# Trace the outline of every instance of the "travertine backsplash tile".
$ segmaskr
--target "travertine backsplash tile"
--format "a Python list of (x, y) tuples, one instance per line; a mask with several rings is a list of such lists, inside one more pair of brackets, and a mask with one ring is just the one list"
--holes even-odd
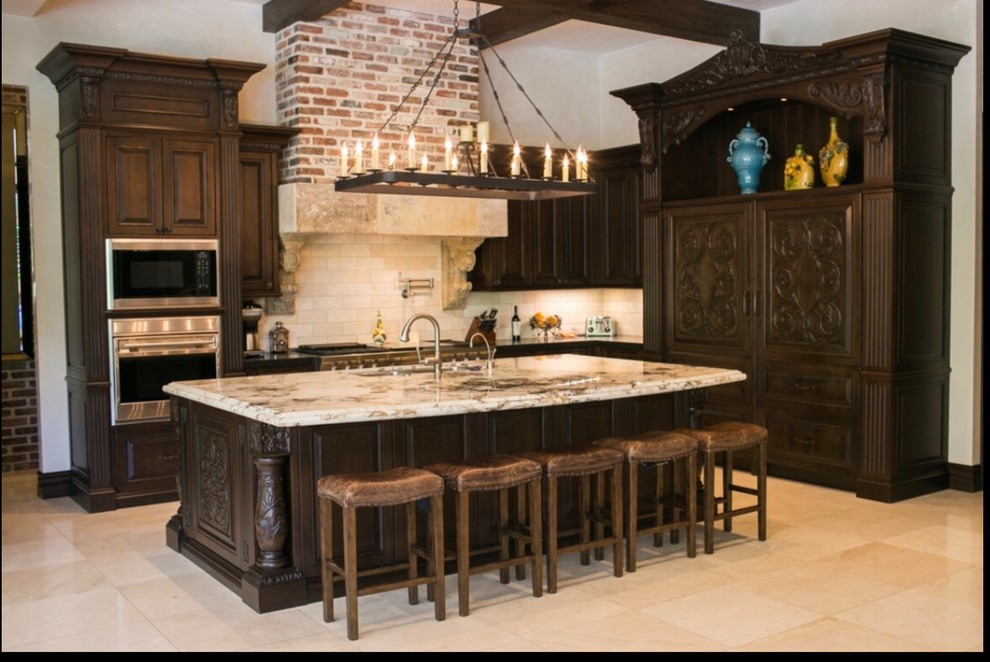
[[(296, 286), (295, 313), (290, 315), (265, 315), (258, 326), (263, 335), (263, 346), (267, 348), (267, 332), (280, 320), (290, 331), (290, 344), (353, 342), (371, 343), (377, 312), (381, 311), (389, 342), (397, 342), (402, 325), (413, 313), (426, 312), (437, 318), (445, 338), (464, 339), (473, 317), (492, 307), (499, 309), (497, 333), (508, 335), (513, 306), (518, 304), (524, 335), (532, 334), (525, 322), (534, 312), (554, 313), (563, 317), (563, 330), (582, 335), (586, 316), (600, 314), (613, 316), (618, 334), (642, 336), (642, 291), (638, 289), (549, 290), (520, 292), (471, 292), (464, 310), (442, 310), (441, 283), (441, 239), (437, 237), (411, 237), (390, 235), (322, 234), (310, 238), (302, 248), (299, 266), (295, 273)], [(433, 279), (434, 289), (415, 289), (409, 298), (403, 299), (401, 278)], [(418, 332), (424, 337), (430, 332), (425, 324)]]

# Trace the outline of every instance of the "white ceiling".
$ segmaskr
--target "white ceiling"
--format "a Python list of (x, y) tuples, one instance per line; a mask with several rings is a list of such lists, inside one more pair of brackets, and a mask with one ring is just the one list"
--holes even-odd
[[(596, 55), (612, 52), (663, 38), (655, 35), (579, 21), (569, 21), (520, 38), (515, 43), (529, 44)], [(454, 0), (364, 0), (366, 4), (420, 11), (438, 15), (453, 14)], [(47, 0), (2, 0), (2, 13), (33, 17), (42, 7)], [(792, 3), (800, 0), (712, 0), (724, 4), (759, 11)], [(477, 8), (476, 2), (465, 0), (458, 3), (460, 17), (470, 18), (475, 16)], [(480, 10), (482, 14), (497, 9), (496, 5), (481, 3)], [(262, 5), (269, 0), (236, 0), (252, 4)]]

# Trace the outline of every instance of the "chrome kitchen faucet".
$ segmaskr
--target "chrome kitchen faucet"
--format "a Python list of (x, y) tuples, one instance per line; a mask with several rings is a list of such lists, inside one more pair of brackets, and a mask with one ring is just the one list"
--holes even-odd
[(418, 319), (426, 319), (432, 324), (434, 331), (434, 376), (436, 380), (440, 380), (442, 376), (442, 365), (440, 347), (440, 340), (441, 334), (438, 321), (431, 315), (424, 313), (416, 313), (406, 321), (401, 331), (399, 338), (401, 342), (409, 342), (409, 331), (412, 324)]

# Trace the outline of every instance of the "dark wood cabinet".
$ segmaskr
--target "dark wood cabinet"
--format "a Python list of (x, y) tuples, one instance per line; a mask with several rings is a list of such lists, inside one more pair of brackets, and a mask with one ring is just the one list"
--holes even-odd
[(588, 248), (591, 223), (591, 203), (586, 195), (578, 197), (539, 201), (508, 201), (507, 206), (507, 237), (488, 238), (477, 251), (477, 263), (470, 276), (475, 290), (514, 290), (588, 287), (591, 283), (591, 272)]
[[(706, 417), (755, 419), (776, 408), (792, 419), (799, 410), (805, 424), (833, 421), (838, 415), (851, 424), (859, 376), (853, 371), (860, 354), (856, 320), (861, 301), (857, 249), (853, 222), (859, 215), (858, 196), (846, 190), (782, 196), (778, 198), (697, 205), (669, 204), (664, 216), (665, 318), (666, 356), (670, 361), (731, 366), (748, 374), (747, 381), (711, 390)], [(816, 465), (819, 446), (813, 441), (801, 445), (801, 469), (820, 474), (831, 484), (853, 489), (855, 472), (853, 449), (857, 431), (851, 425), (838, 463), (835, 447), (822, 450), (825, 468)], [(769, 449), (771, 463), (784, 464), (794, 453), (782, 447), (792, 445), (788, 438), (772, 437)]]
[(470, 276), (473, 289), (480, 291), (495, 290), (562, 289), (641, 286), (641, 220), (638, 211), (640, 192), (640, 171), (638, 146), (595, 152), (589, 173), (599, 186), (599, 194), (541, 201), (508, 201), (507, 206), (507, 237), (487, 238), (476, 252), (476, 265)]
[(279, 241), (277, 188), (279, 183), (279, 154), (289, 139), (300, 130), (283, 127), (240, 124), (243, 134), (239, 148), (240, 172), (242, 249), (240, 265), (241, 281), (241, 293), (243, 297), (258, 297), (279, 296), (281, 292), (279, 276)]
[[(217, 237), (219, 241), (220, 311), (224, 351), (222, 375), (241, 370), (241, 345), (229, 339), (242, 337), (239, 256), (241, 249), (238, 149), (241, 131), (238, 125), (238, 93), (245, 81), (265, 65), (227, 60), (197, 60), (130, 52), (125, 49), (61, 43), (36, 66), (58, 88), (60, 120), (59, 150), (66, 317), (68, 411), (71, 457), (67, 492), (90, 512), (177, 498), (174, 459), (178, 442), (170, 422), (161, 420), (112, 425), (110, 387), (112, 377), (108, 321), (114, 315), (107, 302), (106, 240), (110, 237)], [(129, 311), (135, 317), (163, 315), (161, 309)], [(172, 310), (170, 314), (188, 314), (190, 310)]]
[(114, 476), (114, 486), (122, 505), (139, 505), (160, 500), (160, 494), (175, 492), (178, 457), (178, 448), (174, 425), (170, 421), (119, 425), (113, 428)]
[(594, 154), (594, 164), (591, 168), (592, 174), (599, 187), (589, 248), (592, 266), (592, 282), (599, 287), (638, 287), (642, 285), (642, 235), (640, 209), (642, 170), (639, 161), (639, 151), (637, 145), (630, 148), (606, 150)]
[(151, 235), (184, 236), (217, 236), (217, 185), (218, 168), (217, 153), (220, 140), (207, 140), (163, 138), (150, 131), (108, 135), (106, 145), (108, 226), (106, 235), (117, 237), (139, 237)]
[[(644, 241), (644, 347), (647, 355), (670, 361), (731, 367), (747, 372), (747, 381), (712, 389), (701, 419), (737, 418), (764, 424), (769, 431), (770, 474), (855, 491), (860, 497), (889, 502), (947, 488), (948, 329), (951, 193), (951, 75), (967, 47), (890, 28), (813, 47), (778, 47), (736, 39), (729, 48), (673, 80), (614, 91), (639, 115), (643, 171), (659, 173), (657, 200), (641, 200)], [(829, 117), (838, 117), (839, 134), (850, 146), (850, 166), (844, 185), (827, 189), (819, 179), (812, 190), (784, 191), (783, 164), (799, 142), (814, 156), (829, 137)], [(756, 194), (742, 195), (727, 158), (729, 143), (747, 122), (767, 139), (771, 156)]]

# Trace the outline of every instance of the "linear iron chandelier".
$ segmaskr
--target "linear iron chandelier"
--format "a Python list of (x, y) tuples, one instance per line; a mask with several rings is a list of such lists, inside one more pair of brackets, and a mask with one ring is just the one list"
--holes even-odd
[[(521, 155), (521, 149), (514, 137), (484, 55), (484, 46), (489, 49), (560, 145), (565, 142), (532, 100), (487, 39), (479, 29), (458, 29), (458, 0), (454, 0), (453, 31), (371, 140), (370, 157), (365, 154), (363, 141), (357, 141), (352, 158), (345, 143), (341, 151), (341, 168), (334, 185), (337, 192), (413, 195), (514, 200), (541, 200), (595, 194), (598, 188), (588, 175), (587, 154), (580, 146), (575, 154), (565, 145), (559, 168), (554, 168), (553, 153), (548, 142), (545, 146), (541, 177), (533, 177)], [(499, 173), (490, 159), (487, 122), (478, 122), (477, 139), (471, 125), (461, 127), (460, 140), (455, 145), (449, 134), (445, 141), (443, 167), (433, 170), (425, 153), (417, 158), (414, 131), (441, 78), (458, 37), (474, 41), (497, 106), (513, 145), (508, 173)], [(401, 166), (394, 150), (382, 164), (378, 134), (384, 131), (434, 67), (435, 71), (426, 94), (408, 130), (405, 167)], [(480, 26), (480, 3), (478, 1), (475, 26)], [(572, 162), (575, 166), (573, 179), (570, 168)]]

